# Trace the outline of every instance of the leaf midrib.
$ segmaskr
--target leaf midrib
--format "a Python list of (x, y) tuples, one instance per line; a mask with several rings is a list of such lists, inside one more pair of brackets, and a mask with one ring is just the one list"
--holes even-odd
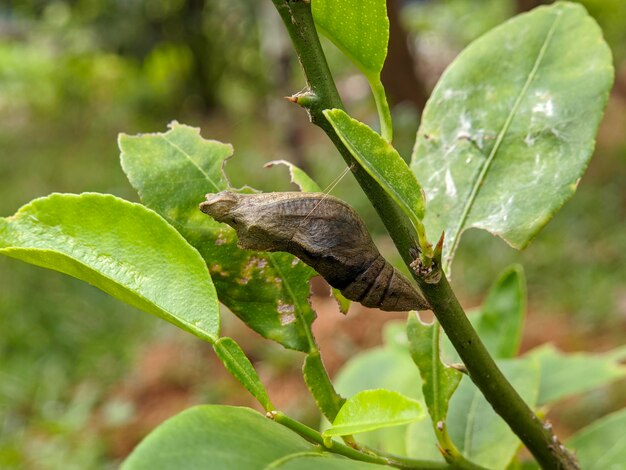
[(215, 182), (209, 175), (199, 164), (195, 162), (191, 155), (178, 145), (163, 134), (158, 134), (162, 139), (173, 148), (184, 156), (206, 179), (214, 188), (215, 191), (219, 191), (219, 187)]
[(452, 259), (459, 244), (461, 234), (465, 227), (469, 214), (481, 188), (483, 185), (493, 161), (500, 148), (505, 136), (509, 130), (513, 120), (528, 89), (536, 76), (555, 31), (561, 15), (561, 11), (557, 11), (553, 22), (543, 42), (533, 66), (523, 87), (518, 95), (514, 104), (497, 137), (495, 144), (488, 157), (484, 162), (473, 184), (471, 192), (464, 207), (458, 224), (452, 236), (452, 245), (450, 252), (445, 261), (445, 271), (449, 272)]

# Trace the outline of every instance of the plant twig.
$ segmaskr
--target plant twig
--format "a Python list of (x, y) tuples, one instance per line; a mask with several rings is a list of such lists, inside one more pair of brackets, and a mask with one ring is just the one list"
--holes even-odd
[(565, 469), (572, 470), (579, 469), (576, 459), (558, 440), (549, 426), (545, 425), (526, 404), (499, 369), (465, 314), (449, 283), (441, 266), (441, 240), (439, 247), (439, 256), (430, 268), (422, 268), (418, 259), (413, 266), (413, 275), (439, 322), (462, 359), (470, 377), (494, 409), (519, 437), (543, 469)]
[(441, 462), (419, 460), (396, 456), (381, 456), (369, 450), (365, 451), (356, 449), (335, 441), (327, 440), (317, 431), (297, 421), (290, 418), (279, 411), (267, 412), (267, 417), (281, 424), (297, 433), (306, 439), (319, 445), (326, 451), (342, 455), (351, 459), (366, 462), (392, 466), (400, 469), (425, 470), (451, 469), (449, 464)]
[[(525, 403), (499, 370), (465, 315), (438, 263), (423, 272), (418, 270), (413, 274), (437, 318), (467, 367), (470, 376), (495, 410), (521, 439), (544, 469), (579, 469), (576, 460), (558, 441), (549, 428), (545, 426)], [(312, 18), (309, 0), (272, 0), (280, 15), (290, 36), (304, 71), (308, 85), (308, 90), (291, 98), (307, 109), (312, 122), (324, 130), (347, 163), (352, 166), (355, 177), (382, 220), (406, 264), (410, 265), (413, 260), (411, 254), (417, 246), (414, 233), (409, 221), (386, 193), (353, 158), (322, 113), (325, 109), (344, 108), (326, 62)]]

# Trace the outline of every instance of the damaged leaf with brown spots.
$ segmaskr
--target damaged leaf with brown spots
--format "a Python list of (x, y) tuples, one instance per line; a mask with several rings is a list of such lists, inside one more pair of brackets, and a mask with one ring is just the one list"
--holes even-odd
[(199, 129), (174, 123), (168, 132), (133, 136), (121, 135), (119, 141), (123, 168), (133, 186), (138, 192), (143, 203), (161, 215), (183, 235), (200, 253), (206, 262), (217, 291), (219, 300), (250, 327), (265, 337), (277, 341), (285, 347), (307, 352), (311, 349), (310, 330), (315, 314), (308, 302), (310, 278), (316, 274), (313, 270), (287, 253), (259, 253), (243, 250), (236, 246), (237, 238), (234, 231), (226, 226), (207, 218), (197, 210), (202, 195), (210, 191), (217, 192), (227, 189), (229, 184), (222, 167), (234, 151), (230, 145), (202, 138)]

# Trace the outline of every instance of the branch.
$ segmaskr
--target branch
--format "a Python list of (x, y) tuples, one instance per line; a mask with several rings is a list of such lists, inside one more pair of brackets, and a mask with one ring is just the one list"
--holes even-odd
[[(414, 277), (444, 330), (462, 359), (471, 378), (495, 410), (519, 437), (543, 468), (575, 470), (579, 468), (575, 459), (559, 442), (549, 428), (540, 421), (502, 374), (472, 327), (441, 269), (440, 262), (428, 268), (420, 266), (412, 270)], [(353, 158), (323, 114), (323, 110), (343, 107), (320, 44), (311, 13), (310, 0), (272, 0), (280, 15), (289, 34), (304, 71), (309, 89), (291, 99), (306, 108), (312, 122), (326, 133), (352, 170), (356, 179), (378, 213), (406, 264), (411, 265), (413, 261), (411, 254), (416, 252), (415, 235), (409, 221), (386, 193)]]
[(505, 421), (531, 452), (541, 467), (547, 469), (561, 469), (576, 470), (580, 468), (575, 457), (563, 446), (552, 432), (551, 427), (543, 423), (527, 405), (501, 372), (468, 319), (453, 291), (442, 269), (440, 259), (443, 236), (436, 251), (436, 260), (430, 268), (423, 268), (418, 259), (412, 266), (412, 273), (424, 296), (428, 301), (434, 314), (462, 359), (470, 377), (496, 412)]
[(294, 431), (306, 439), (321, 446), (323, 450), (345, 456), (353, 460), (392, 466), (397, 468), (409, 470), (430, 470), (451, 469), (450, 465), (446, 463), (430, 461), (412, 459), (396, 456), (384, 456), (378, 455), (373, 451), (356, 449), (332, 440), (327, 440), (317, 431), (297, 421), (290, 418), (281, 412), (277, 411), (267, 412), (266, 416), (271, 419)]

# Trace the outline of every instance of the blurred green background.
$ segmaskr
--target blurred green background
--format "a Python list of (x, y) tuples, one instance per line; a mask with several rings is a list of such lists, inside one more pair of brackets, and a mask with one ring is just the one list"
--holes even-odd
[[(235, 156), (225, 168), (234, 186), (249, 184), (264, 190), (293, 190), (283, 169), (261, 170), (267, 161), (285, 158), (304, 168), (325, 188), (345, 167), (319, 130), (310, 126), (304, 112), (281, 98), (304, 87), (302, 75), (270, 0), (78, 0), (68, 1), (11, 0), (0, 2), (0, 216), (9, 216), (29, 200), (55, 192), (105, 191), (132, 200), (138, 199), (120, 169), (116, 141), (117, 134), (163, 131), (172, 119), (201, 127), (203, 136), (235, 144)], [(73, 279), (2, 257), (0, 261), (0, 468), (53, 469), (115, 468), (124, 455), (157, 423), (188, 405), (201, 402), (250, 403), (237, 384), (228, 378), (205, 345), (165, 323), (130, 308)], [(455, 286), (468, 306), (478, 304), (497, 273), (511, 262), (523, 262), (529, 282), (529, 318), (526, 345), (555, 340), (566, 349), (604, 350), (623, 342), (626, 325), (626, 40), (626, 3), (621, 0), (584, 0), (584, 4), (601, 25), (614, 53), (617, 77), (593, 161), (576, 195), (525, 252), (517, 253), (485, 232), (468, 232), (455, 263)], [(392, 102), (398, 147), (408, 159), (424, 100), (447, 65), (469, 41), (511, 16), (543, 2), (523, 0), (449, 0), (413, 1), (389, 0), (393, 39), (383, 78)], [(285, 377), (298, 372), (300, 356), (259, 341), (226, 312), (225, 324), (246, 346), (266, 380), (281, 383), (282, 401), (296, 408), (303, 385)], [(366, 81), (327, 43), (330, 63), (350, 112), (375, 127), (376, 117)], [(374, 213), (349, 175), (332, 192), (352, 203), (366, 219), (386, 255), (396, 257)], [(292, 413), (314, 422), (315, 415), (307, 401)], [(379, 342), (378, 329), (366, 340), (352, 338), (352, 349)]]

